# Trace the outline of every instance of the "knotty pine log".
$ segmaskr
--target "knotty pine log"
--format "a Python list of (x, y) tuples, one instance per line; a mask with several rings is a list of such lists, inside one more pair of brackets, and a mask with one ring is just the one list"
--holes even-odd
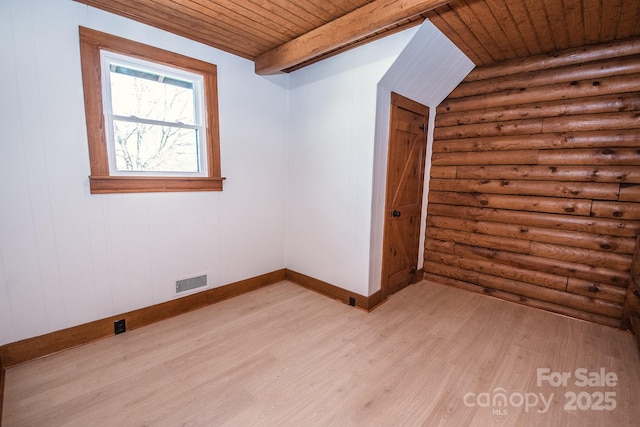
[[(455, 254), (461, 257), (475, 258), (477, 263), (488, 259), (511, 264), (513, 268), (521, 268), (556, 274), (566, 283), (565, 277), (573, 277), (585, 280), (592, 280), (602, 283), (617, 286), (624, 285), (628, 279), (628, 274), (631, 258), (617, 254), (571, 248), (555, 245), (532, 242), (528, 245), (523, 241), (492, 236), (476, 235), (464, 232), (427, 227), (426, 233), (427, 237), (442, 240), (455, 239)], [(434, 253), (425, 253), (425, 259), (431, 259)]]
[(590, 114), (640, 110), (640, 93), (630, 93), (606, 95), (588, 98), (581, 98), (581, 102), (577, 103), (572, 99), (567, 99), (529, 104), (503, 106), (494, 108), (484, 108), (480, 110), (467, 111), (464, 115), (442, 113), (437, 115), (435, 122), (436, 128), (450, 126), (478, 123), (485, 123), (527, 119)]
[(468, 124), (436, 127), (434, 131), (434, 140), (440, 140), (466, 138), (476, 138), (489, 136), (514, 135), (526, 135), (543, 133), (543, 118), (537, 118), (533, 119), (528, 119), (493, 122), (474, 123)]
[[(623, 309), (622, 304), (597, 298), (566, 292), (566, 281), (557, 287), (547, 286), (543, 284), (553, 284), (553, 282), (547, 283), (524, 271), (519, 273), (516, 269), (510, 269), (508, 265), (477, 262), (473, 263), (466, 262), (463, 258), (450, 256), (445, 254), (433, 254), (433, 258), (440, 261), (426, 260), (425, 265), (425, 271), (431, 273), (499, 290), (554, 303), (560, 303), (569, 307), (615, 318), (621, 318)], [(553, 279), (558, 280), (559, 276), (546, 275)], [(543, 273), (537, 273), (542, 277)]]
[(484, 152), (480, 151), (476, 152), (472, 151), (466, 152), (444, 152), (432, 154), (432, 166), (451, 165), (505, 165), (503, 164), (515, 165), (520, 164), (525, 165), (538, 164), (538, 155), (540, 150), (513, 150), (511, 151), (502, 151)]
[(640, 148), (636, 147), (628, 147), (624, 148), (599, 148), (577, 149), (539, 150), (538, 155), (538, 164), (558, 164), (561, 162), (565, 165), (629, 165), (640, 166)]
[(474, 246), (501, 249), (509, 251), (528, 254), (531, 241), (495, 236), (480, 235), (461, 231), (444, 229), (433, 227), (426, 227), (426, 234), (427, 238), (449, 241), (453, 241), (457, 243), (462, 243)]
[[(450, 254), (435, 252), (429, 252), (425, 258), (425, 271), (435, 272), (437, 270), (430, 268), (435, 264), (441, 264), (439, 271), (446, 272), (450, 266), (467, 273), (474, 273), (476, 277), (480, 273), (486, 273), (494, 276), (505, 277), (524, 282), (558, 290), (565, 290), (567, 286), (567, 278), (545, 272), (526, 269), (513, 266), (501, 263), (485, 261), (476, 259), (470, 260), (460, 256)], [(472, 281), (465, 279), (463, 275), (455, 276), (448, 274), (441, 274), (461, 280)]]
[(438, 239), (432, 238), (425, 241), (425, 249), (428, 251), (434, 251), (446, 253), (453, 254), (455, 250), (455, 242), (451, 241), (440, 240)]
[(640, 185), (636, 184), (622, 184), (620, 188), (619, 196), (619, 200), (625, 202), (640, 202)]
[(445, 140), (435, 140), (433, 144), (433, 153), (454, 152), (471, 152), (540, 149), (587, 148), (608, 148), (633, 147), (637, 148), (640, 144), (640, 132), (633, 129), (581, 132), (562, 132), (533, 135), (492, 136), (480, 138), (469, 138)]
[(609, 252), (586, 249), (563, 245), (558, 245), (549, 243), (532, 241), (529, 247), (529, 254), (552, 259), (565, 261), (584, 264), (589, 266), (602, 267), (628, 272), (631, 262), (631, 256)]
[[(592, 201), (587, 200), (551, 197), (540, 197), (493, 194), (485, 194), (477, 192), (469, 192), (465, 193), (450, 191), (438, 191), (431, 186), (428, 198), (429, 203), (438, 203), (456, 206), (483, 207), (510, 210), (565, 214), (571, 214), (583, 216), (589, 216), (592, 211)], [(612, 206), (602, 206), (600, 216), (607, 217), (607, 213), (611, 210), (610, 218), (617, 218), (626, 215), (624, 219), (637, 219), (633, 213), (629, 213), (632, 207), (621, 206), (619, 202), (614, 205), (616, 209), (611, 212)]]
[(464, 165), (456, 166), (431, 166), (431, 178), (489, 179), (532, 180), (544, 180), (584, 182), (635, 183), (640, 183), (640, 165), (634, 166), (618, 166), (568, 165), (556, 166), (546, 165), (534, 166), (510, 164), (506, 165), (468, 166)]
[(424, 260), (424, 271), (434, 274), (470, 283), (477, 284), (479, 279), (479, 272), (471, 271), (465, 269), (453, 266), (449, 264), (445, 264), (428, 260)]
[(615, 319), (607, 316), (603, 316), (544, 301), (537, 300), (520, 295), (501, 291), (488, 287), (478, 285), (425, 272), (424, 277), (426, 280), (466, 290), (491, 296), (508, 301), (543, 310), (591, 322), (616, 328), (620, 326), (620, 319)]
[(476, 138), (491, 136), (516, 135), (527, 135), (543, 133), (558, 133), (568, 128), (579, 132), (625, 129), (640, 129), (640, 113), (636, 110), (624, 112), (591, 114), (572, 115), (557, 117), (544, 117), (529, 119), (512, 120), (493, 122), (472, 123), (468, 124), (436, 127), (434, 134), (434, 139), (439, 140), (445, 139)]
[(437, 113), (458, 113), (480, 109), (522, 104), (551, 101), (559, 99), (574, 99), (591, 97), (609, 94), (620, 94), (640, 91), (640, 73), (627, 75), (590, 79), (531, 87), (524, 87), (462, 98), (445, 100), (437, 108)]
[(640, 229), (640, 221), (633, 221), (604, 218), (584, 217), (571, 215), (551, 214), (536, 212), (515, 211), (490, 208), (481, 208), (466, 206), (456, 206), (455, 210), (448, 205), (431, 202), (428, 206), (428, 214), (452, 217), (464, 219), (469, 219), (537, 227), (597, 234), (608, 236), (616, 236), (634, 239), (636, 234)]
[(626, 291), (626, 297), (624, 307), (624, 312), (622, 320), (623, 327), (632, 330), (636, 336), (636, 342), (640, 348), (640, 232), (639, 232), (636, 239), (636, 248), (630, 269), (630, 273), (629, 282)]
[(503, 62), (494, 66), (480, 67), (476, 68), (465, 78), (465, 82), (511, 76), (517, 74), (540, 70), (609, 59), (614, 60), (622, 57), (640, 54), (640, 40), (636, 37), (603, 44), (584, 46), (559, 52), (551, 52)]
[(553, 197), (607, 200), (618, 200), (620, 184), (604, 183), (585, 183), (542, 181), (504, 180), (474, 180), (458, 179), (454, 180), (442, 179), (431, 179), (429, 188), (434, 191), (440, 191), (470, 193), (482, 193)]
[(458, 166), (434, 166), (432, 165), (430, 169), (430, 178), (439, 178), (448, 179), (446, 178), (452, 179), (457, 177)]
[[(640, 166), (640, 150), (636, 148), (606, 148), (531, 150), (497, 151), (461, 152), (441, 152), (432, 154), (432, 165), (437, 166), (447, 165), (452, 166), (474, 165), (478, 166), (491, 165), (547, 165), (557, 167), (573, 165), (606, 166), (618, 165), (625, 166), (636, 166), (633, 170), (637, 171)], [(549, 175), (547, 180), (552, 180), (554, 169), (549, 169)], [(456, 175), (456, 179), (461, 177)]]
[(568, 246), (624, 254), (633, 254), (636, 239), (603, 235), (597, 235), (573, 231), (565, 231), (519, 224), (509, 224), (448, 217), (431, 214), (427, 220), (427, 226), (497, 236), (513, 238)]
[(628, 220), (640, 220), (640, 204), (636, 203), (624, 202), (608, 201), (594, 200), (591, 204), (591, 210), (590, 215), (594, 217), (600, 217), (621, 219)]
[(604, 267), (597, 267), (579, 263), (562, 260), (530, 255), (511, 251), (485, 247), (475, 246), (462, 243), (456, 243), (455, 248), (455, 254), (465, 257), (503, 262), (517, 267), (552, 273), (571, 278), (572, 277), (585, 280), (592, 280), (596, 282), (621, 287), (626, 287), (629, 279), (629, 275), (628, 271), (624, 271), (616, 270)]
[(567, 291), (570, 292), (580, 294), (589, 297), (597, 298), (613, 302), (620, 304), (624, 304), (626, 291), (623, 288), (595, 282), (593, 281), (585, 280), (574, 278), (568, 278)]
[(566, 129), (570, 128), (574, 131), (596, 131), (607, 130), (630, 129), (636, 129), (640, 128), (640, 111), (629, 111), (610, 113), (575, 115), (555, 117), (548, 117), (543, 119), (542, 133), (550, 133), (561, 132)]
[(581, 310), (618, 319), (622, 318), (623, 307), (619, 304), (598, 299), (542, 287), (501, 277), (497, 277), (484, 274), (479, 274), (479, 285), (544, 301), (554, 303)]
[(467, 97), (495, 91), (518, 89), (522, 87), (540, 86), (555, 83), (559, 83), (629, 74), (640, 73), (640, 55), (636, 54), (619, 58), (591, 62), (580, 64), (571, 64), (558, 68), (537, 70), (525, 73), (477, 81), (464, 81), (451, 92), (449, 98), (453, 99)]

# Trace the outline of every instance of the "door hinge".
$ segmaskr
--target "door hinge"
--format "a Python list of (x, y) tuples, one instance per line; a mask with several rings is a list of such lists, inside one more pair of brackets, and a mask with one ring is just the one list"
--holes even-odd
[(425, 133), (426, 129), (426, 124), (424, 123), (418, 128), (424, 133)]

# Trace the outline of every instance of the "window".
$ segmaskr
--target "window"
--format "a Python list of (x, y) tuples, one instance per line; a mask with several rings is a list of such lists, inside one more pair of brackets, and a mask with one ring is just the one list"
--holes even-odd
[(91, 172), (90, 179), (91, 193), (182, 191), (221, 191), (223, 179), (220, 172), (216, 66), (208, 63), (89, 29), (80, 27), (81, 57)]

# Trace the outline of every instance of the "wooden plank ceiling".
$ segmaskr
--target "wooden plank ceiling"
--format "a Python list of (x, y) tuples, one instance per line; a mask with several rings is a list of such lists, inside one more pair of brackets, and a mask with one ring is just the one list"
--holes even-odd
[[(257, 62), (256, 71), (261, 74), (293, 71), (324, 58), (422, 22), (425, 18), (429, 19), (478, 66), (574, 47), (640, 36), (640, 1), (634, 0), (328, 0), (75, 0), (82, 3), (136, 20)], [(287, 58), (282, 58), (281, 52), (286, 52)]]

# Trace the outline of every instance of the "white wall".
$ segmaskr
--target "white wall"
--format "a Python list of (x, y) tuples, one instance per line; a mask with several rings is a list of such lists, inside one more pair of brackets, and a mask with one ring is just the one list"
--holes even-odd
[[(430, 28), (433, 45), (423, 45), (424, 52), (416, 52), (415, 28), (360, 47), (284, 76), (256, 77), (253, 63), (183, 38), (67, 0), (0, 0), (0, 267), (0, 345), (173, 299), (175, 280), (207, 272), (212, 288), (286, 267), (365, 296), (379, 289), (381, 217), (379, 200), (384, 198), (384, 149), (388, 135), (389, 91), (396, 90), (411, 98), (418, 85), (440, 84), (452, 57), (446, 57), (451, 46)], [(222, 172), (227, 178), (223, 192), (90, 195), (88, 180), (89, 170), (77, 31), (81, 25), (218, 64)], [(402, 73), (419, 72), (421, 77), (403, 90), (397, 89)], [(444, 43), (433, 58), (448, 61), (429, 72), (434, 63), (428, 59), (440, 42)]]
[[(284, 268), (287, 162), (287, 76), (257, 77), (251, 62), (180, 37), (67, 0), (1, 0), (0, 5), (0, 203), (0, 345), (161, 302), (174, 298), (174, 280), (206, 272), (213, 287)], [(79, 24), (218, 64), (222, 174), (227, 177), (223, 192), (90, 195), (88, 183), (89, 167), (83, 104), (78, 37)]]
[(378, 83), (415, 32), (414, 28), (354, 49), (290, 74), (289, 160), (287, 240), (287, 268), (313, 277), (362, 295), (369, 295), (369, 262), (373, 161), (373, 148), (376, 114), (376, 89)]

